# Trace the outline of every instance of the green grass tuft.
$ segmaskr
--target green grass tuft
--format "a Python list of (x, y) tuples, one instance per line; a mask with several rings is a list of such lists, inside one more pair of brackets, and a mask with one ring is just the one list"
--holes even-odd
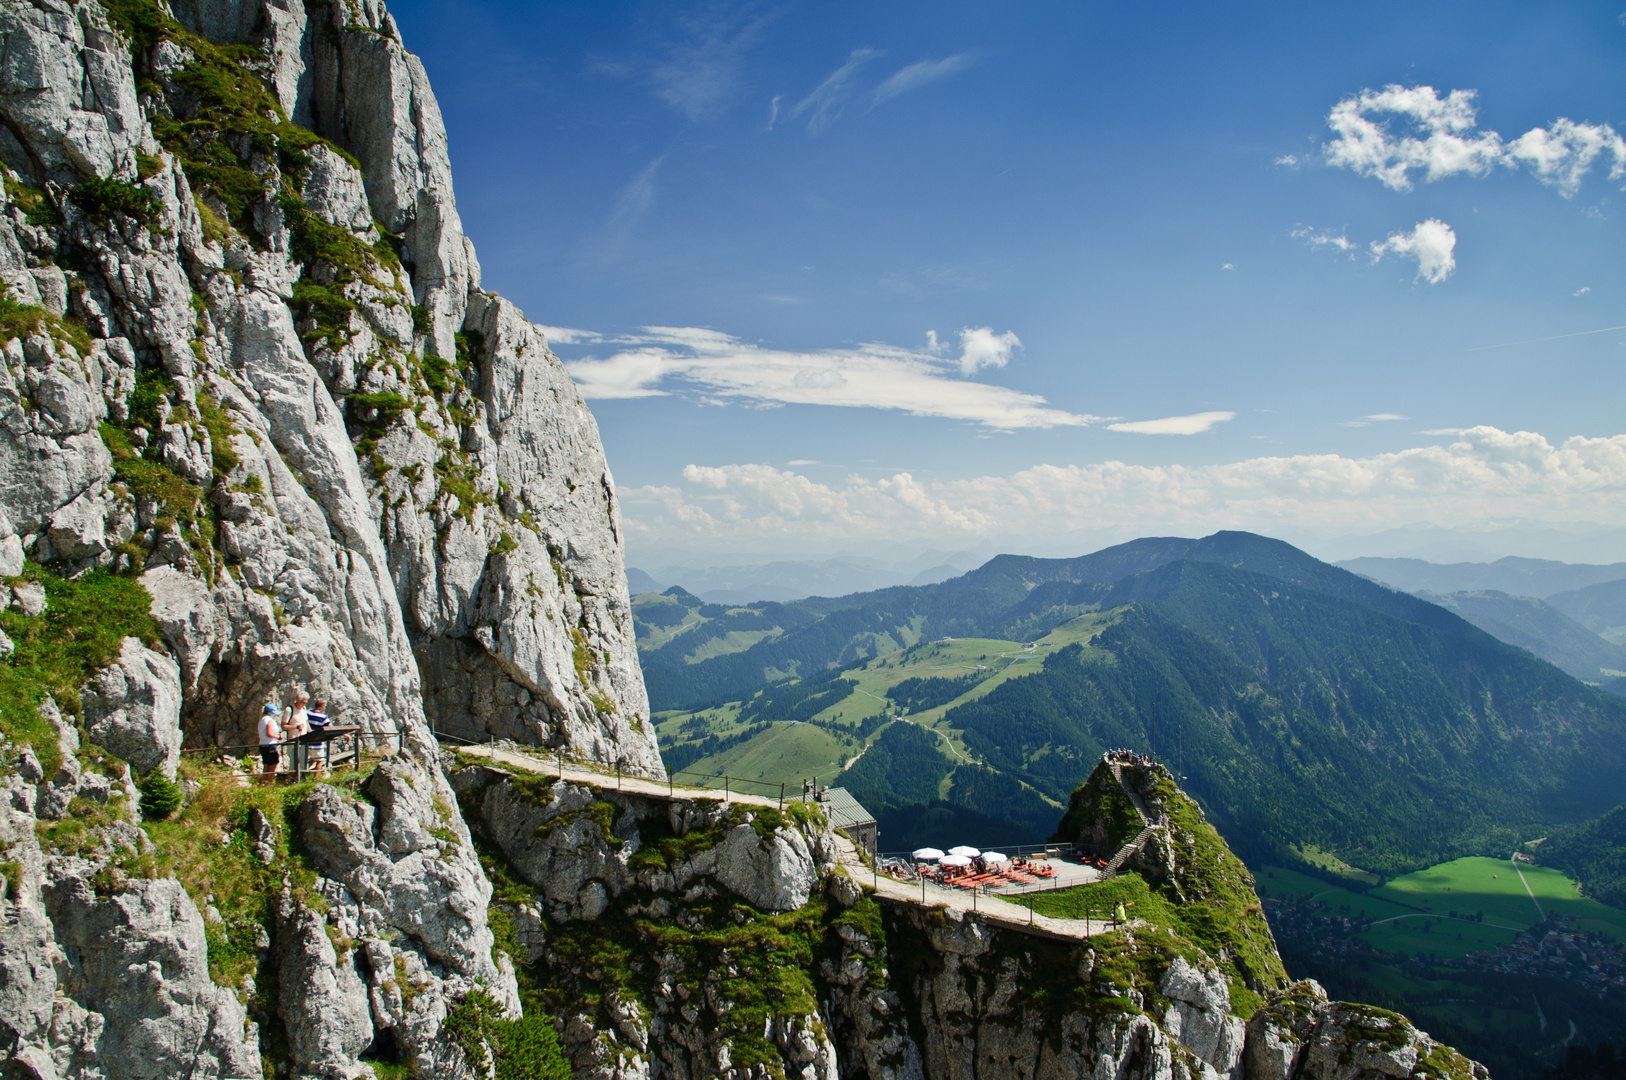
[(79, 690), (91, 675), (117, 658), (124, 638), (131, 635), (154, 647), (160, 640), (159, 628), (150, 614), (151, 598), (137, 580), (94, 569), (73, 580), (59, 578), (32, 562), (25, 567), (24, 578), (45, 585), (47, 610), (35, 619), (11, 610), (0, 611), (0, 625), (17, 647), (9, 661), (0, 662), (0, 728), (11, 741), (32, 746), (50, 776), (60, 763), (54, 727), (37, 713), (39, 706), (49, 694), (65, 714), (76, 715), (81, 712)]

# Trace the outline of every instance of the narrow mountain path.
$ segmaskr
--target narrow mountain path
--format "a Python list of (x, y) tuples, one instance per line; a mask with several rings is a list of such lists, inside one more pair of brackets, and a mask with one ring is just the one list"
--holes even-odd
[[(926, 882), (911, 884), (880, 876), (849, 839), (837, 834), (838, 860), (856, 882), (869, 884), (878, 895), (894, 901), (968, 911), (1002, 927), (1059, 938), (1080, 939), (1116, 929), (1108, 918), (1064, 919), (1038, 914), (1008, 900)], [(489, 760), (496, 766), (549, 776), (606, 790), (615, 790), (662, 799), (724, 798), (727, 802), (778, 807), (779, 799), (708, 788), (697, 788), (638, 777), (621, 776), (567, 762), (562, 769), (556, 759), (483, 745), (457, 748), (460, 753)], [(1129, 920), (1128, 927), (1147, 926), (1142, 920)]]

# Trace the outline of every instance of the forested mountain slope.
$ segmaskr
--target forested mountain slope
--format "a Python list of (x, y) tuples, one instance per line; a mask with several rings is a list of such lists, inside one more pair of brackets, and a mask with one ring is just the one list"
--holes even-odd
[(1446, 594), (1421, 593), (1422, 597), (1456, 613), (1501, 640), (1527, 650), (1584, 681), (1605, 685), (1615, 672), (1626, 671), (1626, 647), (1606, 640), (1547, 601), (1492, 590)]
[[(1283, 859), (1313, 849), (1334, 852), (1355, 865), (1387, 874), (1471, 852), (1499, 850), (1609, 809), (1626, 787), (1626, 702), (1587, 686), (1527, 652), (1497, 640), (1441, 607), (1323, 563), (1284, 543), (1245, 533), (1221, 533), (1203, 539), (1149, 538), (1068, 561), (1003, 556), (960, 578), (931, 586), (774, 606), (772, 636), (721, 655), (681, 660), (682, 633), (644, 657), (655, 705), (713, 705), (712, 715), (761, 715), (762, 703), (791, 689), (764, 690), (764, 682), (842, 669), (841, 681), (873, 679), (886, 666), (889, 690), (832, 699), (828, 712), (797, 718), (846, 725), (875, 712), (869, 731), (833, 729), (857, 750), (841, 780), (910, 839), (909, 821), (959, 811), (1004, 821), (1025, 837), (1049, 831), (1065, 798), (1105, 746), (1152, 748), (1185, 770), (1186, 784), (1241, 848)], [(907, 679), (909, 667), (973, 634), (984, 640), (958, 675)], [(1025, 667), (999, 670), (988, 656), (999, 639), (1014, 650), (1036, 641)], [(716, 614), (717, 622), (769, 616), (767, 605)], [(716, 709), (730, 695), (746, 705)], [(906, 713), (918, 726), (887, 721)]]

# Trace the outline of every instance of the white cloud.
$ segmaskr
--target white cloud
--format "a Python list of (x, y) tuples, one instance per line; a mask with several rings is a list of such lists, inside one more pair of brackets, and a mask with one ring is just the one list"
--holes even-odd
[(968, 420), (996, 430), (1087, 425), (1099, 418), (1050, 407), (1042, 396), (955, 377), (955, 370), (968, 375), (982, 368), (1003, 366), (1020, 343), (1013, 331), (995, 335), (991, 328), (966, 328), (960, 332), (962, 351), (958, 358), (882, 344), (804, 351), (773, 349), (745, 342), (727, 334), (703, 328), (646, 327), (642, 334), (613, 340), (622, 349), (606, 358), (588, 357), (568, 364), (584, 395), (595, 399), (660, 396), (680, 390), (695, 392), (706, 400), (764, 406), (795, 404), (893, 409), (916, 415)]
[(1405, 416), (1392, 413), (1381, 413), (1377, 414), (1371, 414), (1348, 421), (1343, 422), (1341, 426), (1352, 427), (1363, 427), (1373, 423), (1388, 422), (1409, 419)]
[(1237, 271), (1237, 264), (1227, 262), (1222, 264), (1221, 269), (1223, 271)]
[(882, 51), (866, 48), (853, 50), (846, 62), (829, 75), (819, 86), (791, 110), (792, 117), (810, 113), (806, 128), (810, 134), (817, 135), (828, 129), (841, 115), (852, 94), (852, 78), (863, 65), (884, 55)]
[(901, 69), (879, 85), (873, 93), (873, 103), (878, 105), (892, 98), (967, 69), (975, 63), (974, 57), (968, 53), (961, 53), (938, 60), (914, 63)]
[(1107, 426), (1109, 430), (1141, 434), (1164, 435), (1192, 435), (1207, 432), (1220, 423), (1234, 419), (1236, 413), (1232, 411), (1211, 411), (1202, 413), (1151, 420), (1112, 423)]
[(1454, 249), (1456, 240), (1453, 230), (1445, 223), (1432, 218), (1416, 225), (1411, 233), (1395, 233), (1382, 243), (1374, 242), (1371, 246), (1374, 262), (1391, 253), (1415, 259), (1418, 264), (1417, 278), (1434, 285), (1443, 282), (1455, 269)]
[(1007, 365), (1013, 351), (1022, 345), (1015, 332), (1008, 331), (1002, 334), (995, 334), (990, 327), (966, 328), (960, 331), (962, 354), (959, 362), (961, 373), (968, 377), (983, 368), (1001, 368)]
[(652, 208), (656, 193), (655, 178), (665, 159), (664, 154), (641, 168), (619, 192), (608, 216), (600, 228), (578, 242), (577, 250), (585, 260), (604, 269), (619, 261), (630, 249), (638, 228)]
[(1303, 240), (1313, 248), (1330, 248), (1347, 253), (1352, 252), (1357, 245), (1350, 241), (1344, 232), (1334, 234), (1329, 231), (1319, 231), (1300, 225), (1290, 231), (1290, 237)]
[[(1578, 123), (1560, 117), (1548, 128), (1535, 128), (1506, 144), (1497, 132), (1477, 129), (1475, 90), (1456, 90), (1441, 98), (1432, 86), (1405, 87), (1391, 84), (1380, 91), (1367, 90), (1336, 103), (1327, 119), (1337, 138), (1323, 146), (1326, 162), (1378, 180), (1395, 191), (1410, 190), (1415, 172), (1429, 182), (1460, 174), (1483, 176), (1496, 166), (1529, 167), (1541, 182), (1557, 188), (1566, 199), (1577, 193), (1583, 177), (1601, 157), (1613, 158), (1608, 176), (1615, 181), (1626, 177), (1626, 141), (1609, 126)], [(1398, 121), (1401, 132), (1391, 130), (1391, 119)]]
[(1572, 296), (1578, 297), (1589, 294), (1591, 290), (1590, 286), (1583, 286), (1572, 293)]
[(1552, 129), (1534, 128), (1507, 145), (1507, 158), (1530, 167), (1542, 182), (1555, 187), (1568, 199), (1578, 192), (1582, 179), (1598, 158), (1607, 154), (1614, 159), (1609, 174), (1611, 180), (1619, 180), (1626, 175), (1626, 141), (1609, 126), (1580, 124), (1561, 118), (1552, 125)]
[(1262, 531), (1372, 529), (1426, 523), (1464, 529), (1514, 518), (1626, 525), (1626, 437), (1574, 437), (1554, 445), (1540, 434), (1479, 427), (1449, 433), (1452, 441), (1359, 458), (1332, 454), (1262, 457), (1214, 465), (1133, 465), (1115, 461), (1076, 465), (1038, 465), (1015, 473), (927, 482), (904, 471), (882, 479), (849, 476), (843, 483), (819, 484), (793, 471), (755, 464), (687, 467), (680, 486), (625, 488), (620, 491), (631, 541), (648, 545), (718, 542), (856, 543), (929, 537), (938, 544), (1067, 536), (1115, 529), (1132, 534), (1178, 533), (1193, 536), (1227, 527)]
[(536, 323), (532, 325), (544, 335), (550, 345), (562, 345), (597, 342), (603, 340), (601, 335), (595, 332), (571, 328), (549, 326), (544, 324)]
[(1296, 168), (1300, 163), (1300, 159), (1295, 155), (1287, 154), (1276, 157), (1274, 160), (1274, 164), (1281, 166)]

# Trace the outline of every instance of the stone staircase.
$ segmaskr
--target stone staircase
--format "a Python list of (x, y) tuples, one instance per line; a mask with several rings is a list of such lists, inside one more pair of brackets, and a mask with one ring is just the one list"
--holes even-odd
[(1139, 795), (1124, 779), (1121, 764), (1109, 763), (1110, 770), (1134, 808), (1143, 825), (1142, 829), (1111, 858), (1103, 872), (1102, 880), (1109, 880), (1117, 874), (1128, 859), (1140, 851), (1151, 837), (1165, 828), (1164, 823), (1150, 821), (1144, 802)]
[(1101, 880), (1109, 880), (1117, 874), (1125, 862), (1142, 848), (1150, 837), (1161, 830), (1163, 826), (1148, 824), (1129, 842), (1120, 849), (1107, 864)]

